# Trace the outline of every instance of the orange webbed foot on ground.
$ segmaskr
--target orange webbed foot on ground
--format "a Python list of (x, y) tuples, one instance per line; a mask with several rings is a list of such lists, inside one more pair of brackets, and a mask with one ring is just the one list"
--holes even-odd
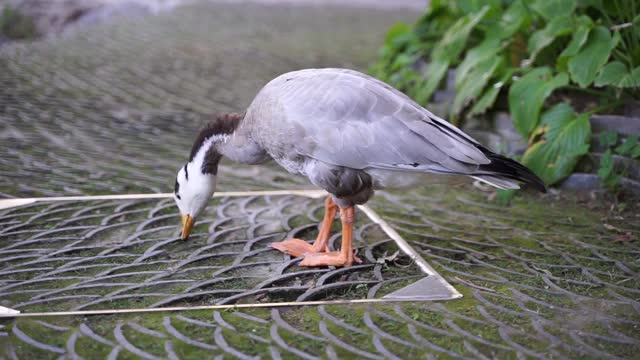
[(352, 254), (351, 256), (345, 256), (342, 252), (336, 251), (331, 252), (323, 253), (313, 253), (306, 255), (302, 262), (298, 265), (303, 266), (311, 267), (326, 266), (351, 266), (354, 262), (358, 263), (362, 263), (362, 260), (356, 256)]
[(331, 227), (333, 223), (337, 209), (337, 206), (329, 195), (325, 201), (325, 212), (318, 236), (313, 245), (304, 240), (295, 238), (289, 239), (279, 242), (272, 243), (270, 246), (282, 252), (295, 257), (301, 257), (307, 254), (323, 252), (329, 252), (328, 243), (330, 235)]
[(342, 231), (342, 242), (340, 251), (320, 253), (314, 253), (306, 255), (300, 266), (351, 266), (355, 262), (360, 263), (363, 261), (354, 255), (352, 246), (353, 238), (354, 208), (355, 207), (351, 206), (340, 210), (341, 211)]
[(330, 252), (328, 248), (328, 242), (330, 234), (330, 230), (338, 207), (334, 202), (330, 196), (325, 201), (325, 214), (320, 231), (316, 240), (313, 245), (301, 239), (294, 238), (270, 244), (272, 247), (291, 256), (305, 258), (300, 262), (300, 266), (306, 266), (310, 267), (321, 266), (351, 266), (354, 262), (359, 263), (363, 261), (354, 255), (352, 245), (353, 237), (354, 207), (352, 206), (340, 209), (342, 226), (342, 247), (340, 251), (336, 251)]
[(270, 244), (271, 247), (291, 256), (296, 257), (301, 257), (314, 252), (313, 246), (304, 240), (295, 238), (291, 238), (280, 242), (275, 242)]

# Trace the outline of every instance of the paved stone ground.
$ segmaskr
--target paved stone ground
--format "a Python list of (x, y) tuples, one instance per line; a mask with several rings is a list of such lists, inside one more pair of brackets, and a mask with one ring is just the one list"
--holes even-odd
[[(343, 299), (380, 298), (428, 276), (406, 256), (400, 256), (398, 247), (379, 225), (366, 216), (360, 216), (355, 225), (354, 246), (363, 262), (350, 268), (307, 268), (298, 266), (301, 258), (292, 258), (270, 248), (269, 243), (290, 238), (315, 239), (324, 207), (323, 196), (312, 198), (300, 195), (277, 195), (218, 196), (201, 216), (188, 241), (181, 240), (176, 222), (175, 205), (172, 198), (74, 201), (46, 201), (1, 211), (0, 263), (4, 264), (0, 271), (0, 305), (26, 312), (41, 312), (115, 309), (238, 304), (273, 303)], [(337, 230), (329, 244), (331, 248), (338, 248), (339, 235)], [(444, 291), (439, 299), (451, 298), (451, 291)], [(424, 296), (437, 294), (423, 289)]]
[[(465, 296), (458, 301), (305, 307), (28, 318), (0, 321), (0, 358), (146, 358), (398, 358), (634, 358), (640, 350), (640, 257), (638, 216), (614, 217), (580, 208), (574, 201), (556, 201), (554, 196), (522, 195), (506, 208), (487, 201), (487, 195), (462, 182), (435, 183), (408, 193), (380, 193), (370, 205), (419, 251), (424, 258)], [(183, 7), (170, 14), (85, 29), (64, 38), (0, 49), (0, 172), (0, 197), (13, 197), (170, 191), (176, 169), (184, 159), (195, 131), (213, 111), (242, 110), (262, 84), (281, 72), (305, 67), (342, 66), (362, 69), (373, 56), (386, 27), (398, 19), (411, 19), (415, 14), (380, 10), (221, 4)], [(5, 287), (31, 276), (76, 266), (69, 278), (95, 276), (105, 261), (84, 262), (94, 252), (61, 254), (62, 261), (31, 262), (39, 251), (56, 247), (54, 239), (67, 242), (78, 230), (125, 221), (130, 215), (145, 226), (162, 228), (158, 243), (175, 236), (177, 215), (168, 202), (133, 208), (109, 203), (59, 209), (41, 205), (0, 212), (0, 229), (3, 233), (0, 275)], [(220, 190), (284, 189), (309, 187), (302, 179), (289, 176), (273, 166), (245, 167), (225, 163), (220, 172)], [(56, 282), (43, 285), (22, 283), (10, 291), (34, 297), (70, 285)], [(113, 305), (122, 308), (152, 305), (142, 296)], [(57, 302), (24, 304), (23, 311), (55, 309)], [(29, 302), (0, 290), (5, 306)], [(203, 237), (217, 236), (207, 224), (199, 230)], [(160, 286), (145, 293), (166, 293), (176, 288)], [(157, 271), (143, 258), (141, 271)], [(115, 231), (104, 239), (130, 237)], [(187, 242), (172, 251), (189, 251)], [(348, 289), (347, 296), (370, 288)], [(139, 258), (141, 249), (127, 252)], [(126, 288), (135, 278), (119, 284)], [(93, 288), (91, 295), (105, 294)]]

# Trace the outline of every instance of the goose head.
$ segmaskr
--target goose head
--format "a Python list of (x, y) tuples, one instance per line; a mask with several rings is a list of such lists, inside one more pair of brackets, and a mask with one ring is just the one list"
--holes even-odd
[(216, 145), (227, 136), (201, 132), (193, 146), (189, 160), (184, 166), (180, 168), (177, 174), (174, 189), (174, 198), (182, 216), (182, 228), (181, 239), (185, 241), (190, 234), (196, 220), (206, 207), (216, 188), (216, 178), (219, 161), (221, 157)]
[(181, 239), (184, 240), (189, 236), (196, 220), (206, 207), (216, 188), (216, 174), (204, 172), (202, 167), (196, 161), (191, 161), (186, 164), (178, 171), (174, 188), (174, 198), (182, 216), (182, 226)]
[(244, 115), (234, 113), (226, 114), (222, 113), (217, 115), (200, 131), (193, 144), (187, 163), (179, 169), (176, 178), (174, 190), (174, 198), (182, 216), (182, 230), (181, 237), (184, 241), (189, 235), (199, 215), (203, 212), (216, 189), (216, 180), (219, 161), (223, 155), (226, 143)]

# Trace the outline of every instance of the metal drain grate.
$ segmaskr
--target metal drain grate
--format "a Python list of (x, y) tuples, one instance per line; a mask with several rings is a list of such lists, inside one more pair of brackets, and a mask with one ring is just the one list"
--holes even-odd
[[(291, 237), (314, 239), (323, 209), (323, 193), (318, 191), (302, 192), (219, 193), (198, 223), (190, 240), (179, 240), (178, 218), (173, 200), (164, 195), (83, 198), (18, 200), (24, 204), (0, 210), (0, 305), (25, 312), (59, 312), (246, 304), (271, 306), (275, 303), (324, 302), (351, 300), (419, 300), (455, 298), (461, 296), (411, 250), (405, 242), (369, 208), (362, 207), (356, 222), (354, 245), (364, 263), (347, 268), (307, 268), (298, 266), (299, 260), (270, 249), (269, 243)], [(330, 247), (340, 248), (339, 224), (330, 241)], [(15, 200), (7, 200), (6, 206), (14, 205)]]

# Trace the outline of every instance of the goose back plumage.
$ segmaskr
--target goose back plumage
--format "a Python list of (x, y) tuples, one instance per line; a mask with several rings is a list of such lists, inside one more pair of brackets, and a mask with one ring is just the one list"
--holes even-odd
[(401, 92), (376, 79), (355, 71), (340, 69), (308, 69), (284, 74), (269, 82), (258, 94), (249, 108), (245, 120), (250, 136), (287, 170), (307, 175), (309, 164), (314, 162), (378, 174), (390, 172), (457, 174), (472, 176), (501, 188), (517, 188), (517, 182), (529, 183), (540, 189), (545, 189), (541, 180), (523, 166), (514, 161), (491, 152), (457, 128), (423, 108)]

